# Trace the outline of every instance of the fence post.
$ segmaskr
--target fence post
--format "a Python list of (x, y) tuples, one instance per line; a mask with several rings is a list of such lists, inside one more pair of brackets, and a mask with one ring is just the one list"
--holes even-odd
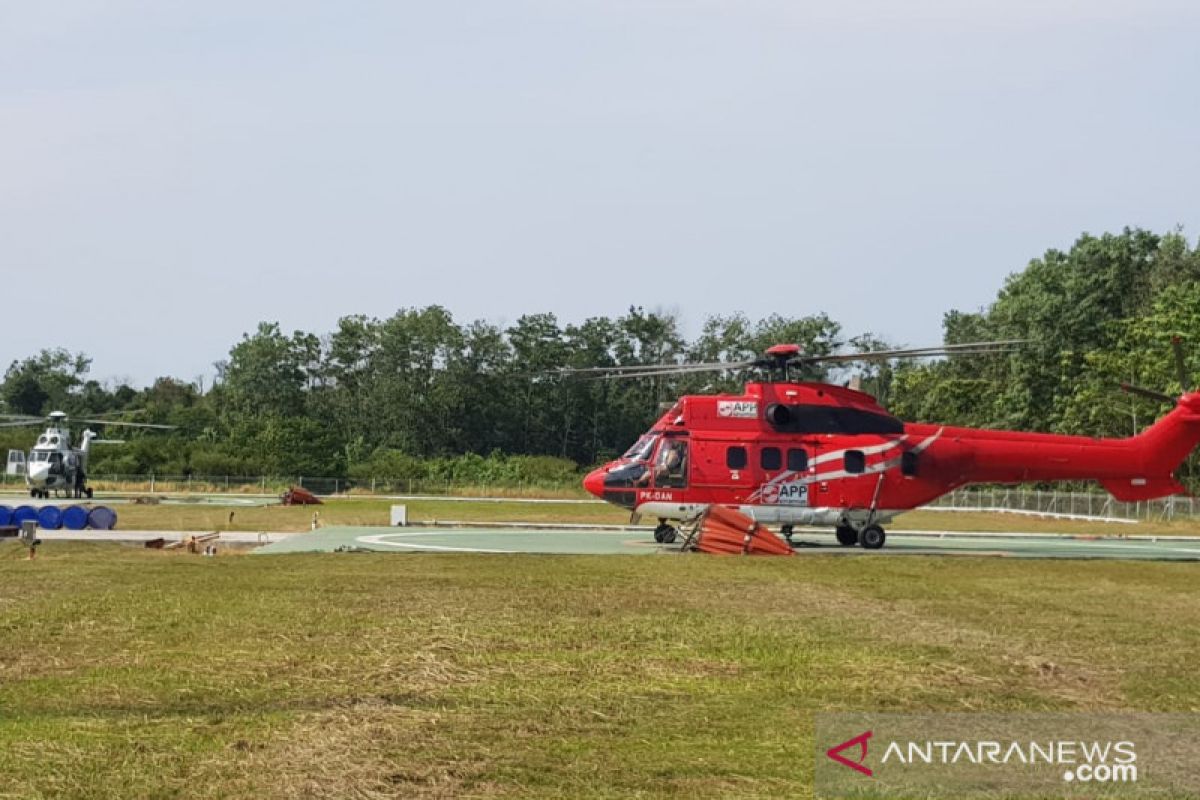
[(155, 492), (155, 477), (154, 473), (151, 473), (150, 478), (150, 492), (153, 493)]

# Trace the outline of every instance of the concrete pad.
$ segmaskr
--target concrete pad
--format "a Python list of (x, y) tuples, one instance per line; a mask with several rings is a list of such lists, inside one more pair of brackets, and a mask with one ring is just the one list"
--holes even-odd
[(408, 528), (352, 527), (324, 527), (314, 532), (299, 534), (259, 549), (255, 553), (333, 552), (351, 550), (364, 550), (390, 552), (547, 553), (570, 554), (636, 554), (653, 553), (667, 548), (654, 542), (648, 534), (639, 531), (536, 529)]
[[(679, 551), (679, 545), (661, 545), (654, 543), (648, 530), (629, 530), (529, 528), (435, 528), (329, 527), (310, 533), (297, 534), (254, 551), (264, 554), (353, 551), (404, 552), (607, 554), (644, 554)], [(890, 534), (883, 550), (865, 552), (862, 548), (838, 546), (831, 536), (797, 535), (796, 555), (836, 555), (854, 557), (882, 557), (892, 555), (943, 555), (1039, 558), (1178, 560), (1200, 560), (1200, 542), (1194, 540), (1102, 538), (1044, 535), (997, 535), (941, 532), (931, 533)]]

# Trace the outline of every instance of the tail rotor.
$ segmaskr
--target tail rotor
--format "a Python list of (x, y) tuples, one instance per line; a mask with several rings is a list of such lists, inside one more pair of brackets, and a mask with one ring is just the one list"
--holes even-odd
[(1183, 393), (1186, 394), (1191, 391), (1191, 383), (1185, 363), (1181, 337), (1177, 336), (1173, 336), (1171, 340), (1171, 344), (1174, 356), (1177, 374), (1178, 379)]
[[(1170, 341), (1173, 353), (1176, 371), (1183, 396), (1191, 391), (1190, 379), (1186, 366), (1181, 337), (1173, 336)], [(1126, 382), (1121, 382), (1119, 385), (1123, 392), (1170, 405), (1175, 405), (1181, 398)]]

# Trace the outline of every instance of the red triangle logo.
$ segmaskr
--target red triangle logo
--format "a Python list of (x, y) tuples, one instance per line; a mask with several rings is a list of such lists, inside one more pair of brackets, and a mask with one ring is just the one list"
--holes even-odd
[[(839, 744), (826, 751), (826, 755), (834, 761), (868, 776), (872, 776), (874, 772), (863, 764), (867, 756), (867, 742), (872, 736), (872, 731), (867, 731), (862, 734)], [(852, 760), (842, 755), (843, 751), (856, 746), (860, 747), (860, 751), (857, 760)]]

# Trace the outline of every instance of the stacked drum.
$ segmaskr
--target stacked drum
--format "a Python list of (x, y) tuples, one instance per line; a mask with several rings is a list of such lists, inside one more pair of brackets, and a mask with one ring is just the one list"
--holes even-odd
[(14, 508), (0, 504), (0, 527), (20, 527), (21, 523), (27, 520), (35, 520), (40, 528), (47, 530), (56, 530), (64, 528), (70, 530), (110, 530), (116, 528), (117, 514), (113, 510), (105, 506), (92, 506), (72, 505), (63, 507), (48, 505), (38, 507), (25, 505)]

